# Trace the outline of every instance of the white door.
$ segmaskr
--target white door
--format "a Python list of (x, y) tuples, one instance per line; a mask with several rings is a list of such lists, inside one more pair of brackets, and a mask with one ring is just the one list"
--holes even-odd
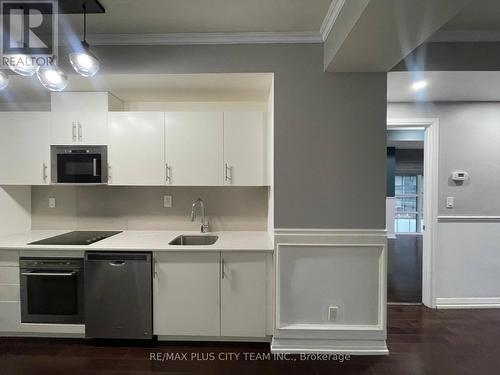
[(41, 185), (50, 183), (50, 157), (49, 134), (49, 112), (2, 112), (0, 115), (0, 184), (7, 185)]
[(196, 185), (213, 186), (222, 185), (223, 165), (223, 117), (222, 112), (166, 112), (165, 116), (166, 130), (166, 160), (168, 171), (168, 183), (174, 185)]
[(165, 181), (164, 144), (164, 112), (110, 112), (108, 118), (108, 153), (110, 172), (109, 184), (118, 185), (163, 185)]
[(219, 325), (219, 310), (220, 252), (163, 252), (154, 254), (155, 260), (154, 284), (154, 334), (161, 335), (219, 336), (220, 332)]
[(241, 112), (224, 112), (224, 182), (229, 185), (250, 186), (258, 186), (265, 185), (265, 128), (264, 113), (255, 111), (245, 111)]
[(107, 145), (107, 139), (108, 93), (104, 92), (61, 92), (61, 93), (51, 93), (51, 131), (50, 140), (51, 144), (66, 145), (76, 144), (97, 145)]
[(221, 288), (221, 336), (256, 337), (264, 337), (266, 333), (266, 254), (258, 252), (221, 252), (222, 269)]

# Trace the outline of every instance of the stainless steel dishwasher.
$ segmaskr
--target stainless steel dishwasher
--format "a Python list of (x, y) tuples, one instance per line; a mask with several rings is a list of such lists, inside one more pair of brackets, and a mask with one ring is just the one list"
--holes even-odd
[(87, 338), (145, 339), (151, 339), (153, 335), (152, 328), (152, 272), (151, 253), (143, 252), (136, 253), (126, 252), (86, 252), (84, 268), (85, 276), (85, 332)]

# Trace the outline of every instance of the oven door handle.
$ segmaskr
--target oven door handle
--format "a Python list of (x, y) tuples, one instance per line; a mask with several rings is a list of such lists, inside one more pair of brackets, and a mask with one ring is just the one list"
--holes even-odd
[(97, 159), (95, 158), (93, 158), (93, 176), (95, 177), (99, 176), (97, 174)]
[(75, 275), (76, 272), (72, 271), (74, 272), (57, 273), (43, 272), (22, 272), (21, 275), (26, 276), (56, 276), (67, 277)]

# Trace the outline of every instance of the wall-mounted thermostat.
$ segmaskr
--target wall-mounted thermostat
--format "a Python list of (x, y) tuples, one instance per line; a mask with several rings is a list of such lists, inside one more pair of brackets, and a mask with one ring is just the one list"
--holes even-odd
[(452, 173), (452, 180), (455, 181), (465, 181), (468, 177), (468, 173), (464, 171), (456, 171)]

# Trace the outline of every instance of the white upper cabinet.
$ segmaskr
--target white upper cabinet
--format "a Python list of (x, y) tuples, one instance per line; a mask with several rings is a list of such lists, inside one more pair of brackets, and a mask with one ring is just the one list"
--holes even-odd
[(116, 185), (164, 185), (166, 177), (164, 158), (164, 112), (108, 112), (108, 153), (109, 175), (109, 184)]
[(167, 183), (174, 185), (196, 185), (215, 186), (223, 184), (223, 112), (165, 112), (166, 135), (166, 155)]
[(251, 111), (243, 111), (239, 112), (224, 112), (224, 184), (228, 185), (245, 186), (259, 186), (266, 185), (266, 180), (265, 175), (266, 171), (265, 142), (265, 115), (263, 112)]
[(221, 336), (252, 337), (266, 337), (266, 315), (267, 311), (266, 298), (266, 254), (259, 252), (221, 252), (221, 270)]
[(107, 124), (108, 110), (118, 110), (122, 109), (122, 103), (115, 97), (106, 92), (57, 92), (51, 94), (51, 101), (50, 140), (51, 144), (60, 145), (82, 144), (89, 145), (107, 145)]
[(0, 112), (0, 185), (43, 185), (50, 183), (50, 158), (49, 135), (49, 112)]

